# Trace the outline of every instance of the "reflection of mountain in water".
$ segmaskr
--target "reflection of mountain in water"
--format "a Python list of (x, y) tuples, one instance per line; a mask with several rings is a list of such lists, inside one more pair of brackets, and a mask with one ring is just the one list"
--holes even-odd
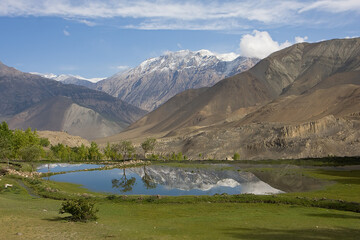
[(78, 164), (60, 163), (52, 163), (50, 164), (44, 164), (37, 167), (37, 171), (40, 172), (60, 172), (65, 171), (63, 172), (70, 171), (77, 171), (87, 169), (99, 168), (105, 165), (91, 164), (86, 164), (82, 163)]
[(163, 186), (168, 189), (177, 189), (187, 191), (195, 189), (203, 191), (207, 191), (215, 188), (228, 187), (233, 188), (237, 187), (241, 188), (241, 193), (267, 194), (280, 193), (281, 191), (272, 187), (266, 183), (260, 180), (253, 174), (249, 172), (240, 172), (227, 170), (182, 168), (163, 166), (148, 166), (143, 168), (133, 168), (128, 171), (138, 174), (142, 178), (146, 177), (155, 183)]
[(51, 164), (46, 164), (40, 165), (40, 166), (36, 168), (38, 169), (49, 168), (51, 169), (59, 167), (61, 168), (70, 167), (77, 167), (82, 165), (84, 164), (77, 164), (61, 163), (53, 163)]

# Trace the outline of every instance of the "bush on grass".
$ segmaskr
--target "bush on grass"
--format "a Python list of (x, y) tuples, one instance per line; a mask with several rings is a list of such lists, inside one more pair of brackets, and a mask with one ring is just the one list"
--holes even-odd
[(78, 221), (85, 222), (93, 220), (95, 220), (98, 218), (95, 214), (99, 211), (93, 206), (96, 204), (86, 199), (75, 199), (73, 200), (68, 200), (62, 203), (62, 206), (59, 211), (60, 214), (68, 213), (72, 215), (69, 219), (72, 221)]

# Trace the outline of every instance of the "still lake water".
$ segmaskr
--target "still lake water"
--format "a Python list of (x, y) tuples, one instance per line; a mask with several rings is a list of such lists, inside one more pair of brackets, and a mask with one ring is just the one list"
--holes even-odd
[[(78, 184), (92, 191), (126, 195), (166, 195), (170, 196), (191, 195), (210, 195), (226, 193), (231, 194), (249, 193), (256, 194), (275, 194), (283, 192), (274, 188), (259, 179), (253, 174), (249, 172), (244, 172), (211, 167), (207, 168), (194, 168), (174, 167), (163, 165), (152, 165), (150, 166), (122, 169), (100, 170), (65, 173), (51, 176), (49, 180), (61, 182), (68, 182)], [(57, 172), (96, 168), (101, 167), (101, 165), (83, 164), (51, 164), (38, 167), (38, 172)]]

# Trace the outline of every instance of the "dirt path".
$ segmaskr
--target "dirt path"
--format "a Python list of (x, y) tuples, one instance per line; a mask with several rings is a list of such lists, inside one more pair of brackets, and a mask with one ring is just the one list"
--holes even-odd
[(16, 180), (18, 184), (26, 190), (31, 197), (35, 198), (39, 198), (42, 196), (37, 195), (32, 189), (26, 186), (23, 182), (24, 181), (18, 180)]

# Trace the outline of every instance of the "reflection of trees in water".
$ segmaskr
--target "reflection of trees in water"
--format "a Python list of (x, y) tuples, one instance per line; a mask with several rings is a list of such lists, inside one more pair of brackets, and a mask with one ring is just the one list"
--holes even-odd
[(123, 176), (119, 179), (112, 179), (112, 188), (116, 188), (120, 190), (119, 191), (123, 193), (127, 192), (132, 191), (134, 185), (136, 181), (136, 178), (134, 177), (132, 177), (128, 179), (126, 175), (126, 171), (127, 170), (123, 169)]
[(151, 177), (146, 171), (146, 166), (144, 166), (144, 177), (143, 175), (142, 180), (146, 189), (154, 189), (156, 188), (156, 184)]

